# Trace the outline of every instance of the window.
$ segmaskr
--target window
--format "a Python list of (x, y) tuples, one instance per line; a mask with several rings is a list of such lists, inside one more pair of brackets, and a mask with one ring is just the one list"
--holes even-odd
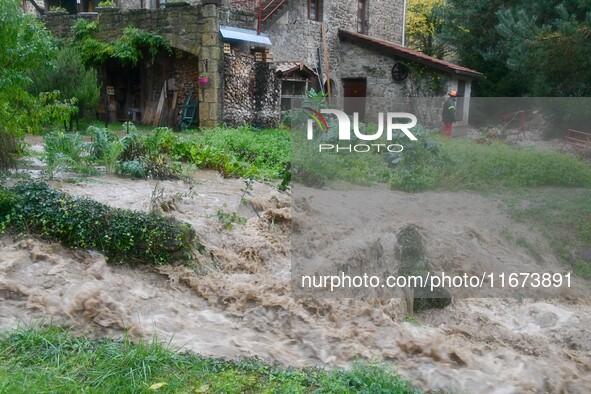
[(358, 24), (357, 29), (358, 33), (367, 34), (368, 32), (368, 10), (367, 1), (369, 0), (358, 0)]
[(308, 19), (316, 21), (320, 21), (321, 5), (321, 0), (308, 0)]
[(292, 109), (292, 99), (299, 97), (304, 97), (308, 88), (308, 80), (303, 80), (285, 79), (282, 80), (281, 99), (281, 111), (286, 111)]

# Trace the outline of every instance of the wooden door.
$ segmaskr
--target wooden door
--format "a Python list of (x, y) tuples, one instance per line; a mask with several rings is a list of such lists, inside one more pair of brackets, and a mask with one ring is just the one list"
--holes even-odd
[(343, 79), (344, 101), (344, 110), (347, 114), (352, 115), (354, 111), (359, 113), (359, 120), (363, 121), (365, 117), (365, 102), (367, 81), (363, 78), (357, 78), (353, 79)]

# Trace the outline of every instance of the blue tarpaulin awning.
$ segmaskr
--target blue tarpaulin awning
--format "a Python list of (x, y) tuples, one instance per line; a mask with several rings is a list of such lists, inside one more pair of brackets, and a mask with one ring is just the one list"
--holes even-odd
[(224, 39), (228, 39), (244, 41), (268, 46), (272, 45), (270, 40), (268, 34), (263, 33), (257, 34), (256, 30), (252, 30), (234, 27), (228, 26), (220, 26), (220, 32)]

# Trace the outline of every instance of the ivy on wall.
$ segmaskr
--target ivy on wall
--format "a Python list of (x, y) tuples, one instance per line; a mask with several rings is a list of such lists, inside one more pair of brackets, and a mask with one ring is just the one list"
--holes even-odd
[(405, 89), (408, 97), (440, 96), (446, 93), (447, 85), (447, 78), (422, 65), (414, 63), (404, 63), (409, 69), (409, 75)]
[(122, 65), (133, 66), (137, 65), (146, 50), (151, 57), (150, 62), (153, 62), (156, 56), (161, 49), (172, 55), (172, 48), (165, 38), (157, 34), (148, 32), (132, 27), (128, 27), (124, 29), (122, 37), (116, 40), (109, 42), (105, 42), (95, 39), (93, 34), (99, 30), (99, 24), (82, 19), (79, 19), (72, 28), (74, 35), (74, 43), (79, 47), (82, 59), (86, 65), (98, 66), (111, 59), (118, 60)]

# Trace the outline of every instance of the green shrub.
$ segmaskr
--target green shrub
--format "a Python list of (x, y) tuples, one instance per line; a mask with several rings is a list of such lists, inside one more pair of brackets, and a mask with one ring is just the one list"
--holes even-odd
[(144, 142), (149, 154), (151, 155), (155, 155), (160, 153), (170, 155), (173, 151), (175, 146), (179, 143), (180, 139), (178, 135), (174, 134), (170, 128), (164, 127), (157, 127), (150, 133), (144, 136)]
[[(16, 201), (12, 200), (12, 208), (9, 216), (2, 216), (5, 228), (58, 241), (68, 247), (101, 250), (111, 262), (166, 264), (191, 260), (194, 255), (194, 247), (197, 247), (194, 230), (188, 225), (170, 218), (166, 218), (156, 215), (115, 208), (87, 199), (75, 199), (42, 183), (29, 182), (16, 185), (9, 193), (0, 194), (0, 199), (9, 200), (16, 196)], [(0, 202), (0, 209), (5, 209), (6, 203)]]
[(573, 265), (573, 274), (578, 277), (588, 280), (591, 280), (591, 263), (581, 260), (576, 260), (574, 264)]
[(122, 151), (119, 156), (120, 162), (117, 168), (117, 172), (124, 175), (129, 175), (136, 178), (169, 179), (177, 179), (181, 177), (182, 171), (182, 166), (180, 162), (171, 160), (168, 155), (179, 141), (178, 136), (174, 135), (170, 129), (166, 128), (156, 128), (152, 134), (145, 135), (138, 132), (133, 132), (123, 137), (120, 142)]
[(89, 126), (86, 133), (92, 137), (89, 154), (91, 158), (95, 160), (99, 160), (104, 159), (105, 155), (107, 155), (109, 151), (109, 146), (111, 142), (119, 140), (117, 136), (114, 132), (103, 128), (99, 128), (95, 126)]
[(79, 118), (83, 116), (85, 110), (94, 110), (98, 104), (100, 97), (100, 87), (97, 72), (94, 68), (88, 68), (84, 66), (79, 51), (70, 45), (65, 45), (59, 49), (55, 58), (52, 60), (51, 65), (42, 70), (30, 70), (29, 75), (33, 83), (30, 89), (31, 93), (36, 95), (42, 92), (59, 91), (59, 97), (61, 100), (74, 98), (77, 109), (77, 113), (74, 118)]
[(127, 175), (136, 178), (141, 179), (146, 178), (147, 174), (145, 166), (143, 162), (139, 160), (130, 160), (132, 161), (119, 162), (117, 169), (117, 173), (123, 175)]
[(286, 165), (291, 159), (290, 135), (288, 131), (280, 129), (273, 129), (257, 131), (249, 127), (242, 127), (237, 129), (217, 128), (200, 133), (191, 138), (193, 144), (188, 147), (186, 142), (180, 141), (175, 145), (173, 154), (191, 162), (199, 167), (217, 170), (226, 176), (256, 177), (260, 179), (277, 179), (282, 177)]
[(123, 147), (123, 151), (119, 158), (122, 162), (129, 161), (138, 160), (146, 156), (148, 152), (145, 142), (141, 134), (138, 131), (134, 131), (121, 138), (120, 142), (122, 143)]
[(51, 179), (59, 169), (70, 169), (75, 171), (81, 169), (83, 166), (84, 157), (89, 153), (86, 144), (84, 143), (80, 134), (75, 133), (52, 132), (44, 136), (45, 146), (45, 151), (44, 158), (47, 165), (47, 174)]

